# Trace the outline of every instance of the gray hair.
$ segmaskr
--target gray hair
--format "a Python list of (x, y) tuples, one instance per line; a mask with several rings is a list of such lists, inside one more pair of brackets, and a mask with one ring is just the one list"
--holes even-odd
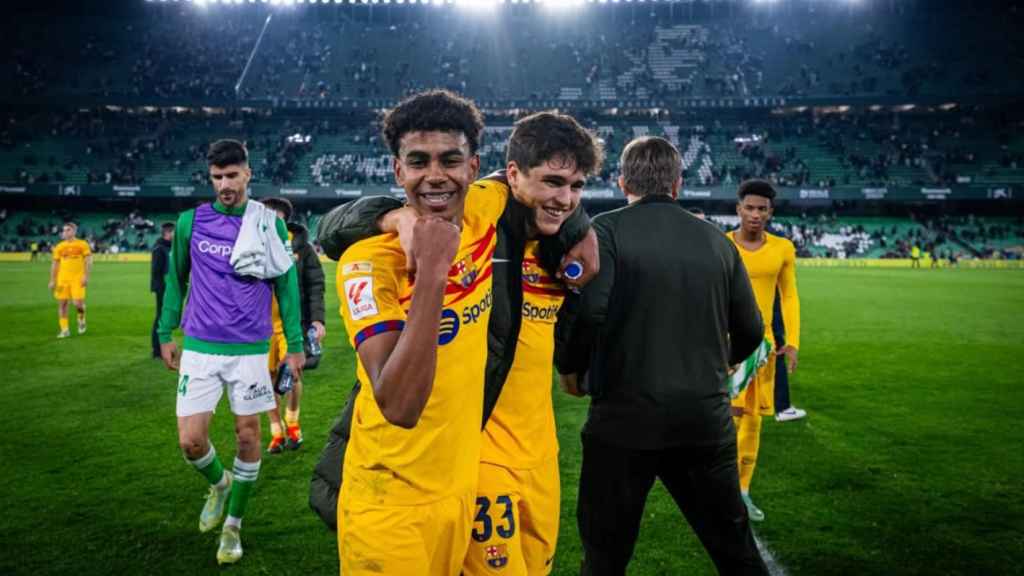
[(624, 149), (620, 158), (620, 170), (625, 186), (632, 195), (641, 196), (657, 194), (671, 195), (674, 184), (681, 178), (682, 167), (681, 158), (677, 149), (666, 139), (658, 137), (642, 137), (632, 140)]

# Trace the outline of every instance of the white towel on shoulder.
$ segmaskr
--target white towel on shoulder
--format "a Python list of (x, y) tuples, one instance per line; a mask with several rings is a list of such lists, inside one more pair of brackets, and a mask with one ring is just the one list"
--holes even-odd
[(239, 275), (255, 277), (261, 279), (270, 279), (285, 274), (293, 264), (292, 253), (290, 243), (282, 241), (276, 230), (277, 212), (254, 200), (248, 200), (238, 235), (232, 251), (230, 262), (234, 269)]

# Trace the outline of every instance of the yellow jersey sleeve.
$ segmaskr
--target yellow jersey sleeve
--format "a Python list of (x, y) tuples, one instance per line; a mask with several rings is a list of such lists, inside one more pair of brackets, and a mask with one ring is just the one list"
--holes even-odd
[(407, 309), (403, 307), (399, 292), (408, 286), (404, 256), (394, 234), (372, 238), (356, 243), (345, 252), (339, 261), (336, 274), (336, 287), (341, 305), (340, 311), (353, 348), (358, 349), (359, 345), (369, 337), (387, 331), (401, 331), (404, 327)]
[(66, 245), (66, 241), (60, 241), (52, 250), (52, 257), (54, 261), (60, 262), (63, 257), (64, 253), (64, 249)]
[(507, 182), (503, 179), (492, 176), (475, 181), (470, 187), (467, 196), (466, 205), (464, 211), (464, 221), (467, 216), (482, 223), (489, 222), (496, 224), (505, 209), (510, 191)]
[(781, 309), (784, 323), (786, 344), (798, 349), (800, 345), (800, 306), (796, 278), (796, 258), (795, 247), (792, 242), (784, 238), (779, 239), (782, 264), (778, 279), (778, 287), (781, 299)]
[(481, 452), (481, 461), (519, 469), (531, 469), (556, 456), (558, 447), (552, 401), (554, 338), (554, 328), (558, 312), (564, 299), (564, 290), (560, 282), (553, 278), (540, 266), (537, 255), (538, 242), (532, 241), (527, 244), (522, 269), (523, 306), (521, 311), (522, 322), (513, 363), (494, 409), (485, 427)]

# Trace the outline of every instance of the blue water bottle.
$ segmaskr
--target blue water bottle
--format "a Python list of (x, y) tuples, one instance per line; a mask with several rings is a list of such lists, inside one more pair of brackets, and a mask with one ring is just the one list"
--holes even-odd
[(317, 337), (317, 331), (315, 327), (310, 327), (306, 334), (309, 347), (310, 355), (315, 356), (321, 355), (322, 351), (322, 347)]
[(292, 390), (294, 382), (293, 374), (287, 363), (282, 363), (279, 367), (276, 378), (274, 382), (274, 390), (276, 394), (283, 396)]

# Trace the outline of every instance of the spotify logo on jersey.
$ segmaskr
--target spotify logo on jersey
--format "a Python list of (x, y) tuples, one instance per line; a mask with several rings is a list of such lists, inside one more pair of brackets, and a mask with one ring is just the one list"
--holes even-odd
[(460, 325), (459, 317), (457, 313), (449, 309), (443, 309), (441, 315), (438, 342), (439, 345), (445, 345), (449, 343), (455, 338), (458, 333)]

